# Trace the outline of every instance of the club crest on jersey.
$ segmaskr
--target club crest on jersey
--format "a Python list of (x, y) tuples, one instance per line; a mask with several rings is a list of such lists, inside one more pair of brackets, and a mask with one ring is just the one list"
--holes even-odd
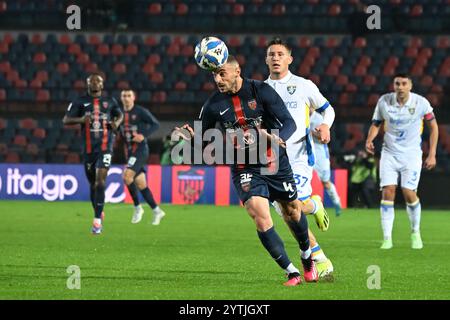
[(408, 108), (409, 113), (412, 115), (415, 113), (415, 108)]
[(290, 95), (291, 93), (291, 95), (295, 93), (296, 89), (296, 85), (289, 85), (288, 87), (287, 85), (287, 90)]
[(133, 114), (131, 117), (132, 120), (136, 120), (136, 115)]
[(257, 106), (257, 103), (255, 99), (251, 99), (253, 100), (248, 101), (248, 105), (251, 110), (255, 110)]
[(106, 101), (102, 103), (103, 107), (104, 108), (106, 108), (104, 109), (108, 108), (108, 101), (107, 103)]

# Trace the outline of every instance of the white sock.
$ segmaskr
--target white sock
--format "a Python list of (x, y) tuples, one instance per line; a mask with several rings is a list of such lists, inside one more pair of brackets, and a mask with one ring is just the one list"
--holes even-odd
[(313, 214), (317, 213), (318, 209), (318, 206), (315, 201), (311, 198), (310, 198), (306, 201), (310, 201), (313, 205), (313, 210), (310, 212), (304, 212), (308, 214)]
[(329, 184), (330, 184), (330, 188), (329, 189), (325, 188), (325, 190), (335, 206), (341, 206), (340, 202), (340, 198), (338, 194), (334, 184), (330, 181)]
[(96, 224), (100, 224), (101, 225), (102, 224), (102, 220), (99, 218), (94, 218), (94, 223)]
[(135, 209), (139, 209), (143, 207), (139, 204), (138, 206), (135, 206)]
[(381, 200), (381, 206), (380, 204), (381, 221), (384, 238), (384, 240), (391, 240), (392, 238), (392, 232), (394, 220), (394, 201)]
[(419, 198), (416, 202), (412, 203), (407, 203), (406, 207), (411, 226), (411, 229), (413, 233), (419, 232), (420, 228), (421, 210), (421, 206)]
[(288, 267), (285, 270), (285, 271), (287, 274), (294, 273), (300, 273), (298, 269), (291, 263), (290, 263)]
[(320, 247), (321, 246), (317, 243), (313, 248), (311, 248), (312, 259), (317, 262), (320, 263), (320, 262), (324, 262), (328, 259), (327, 258), (323, 251)]
[(300, 250), (302, 260), (303, 259), (308, 259), (310, 257), (311, 253), (311, 248), (307, 248), (309, 249), (305, 251)]

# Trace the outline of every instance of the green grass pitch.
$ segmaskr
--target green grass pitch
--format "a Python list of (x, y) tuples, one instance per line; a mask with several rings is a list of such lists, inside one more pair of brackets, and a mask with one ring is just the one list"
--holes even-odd
[[(319, 232), (311, 216), (309, 222), (326, 254), (332, 259), (335, 267), (335, 281), (303, 285), (289, 288), (282, 286), (284, 275), (259, 242), (253, 223), (242, 207), (188, 206), (162, 205), (167, 214), (160, 226), (152, 226), (148, 206), (141, 224), (131, 225), (132, 206), (123, 204), (107, 204), (104, 232), (101, 236), (90, 235), (91, 210), (88, 202), (62, 202), (56, 203), (9, 201), (1, 201), (0, 206), (0, 299), (274, 299), (293, 300), (316, 299), (450, 299), (450, 257), (448, 250), (450, 243), (450, 212), (424, 210), (422, 214), (422, 235), (424, 242), (424, 250), (411, 250), (409, 236), (409, 222), (404, 209), (397, 208), (394, 229), (394, 249), (387, 251), (379, 250), (381, 231), (378, 210), (348, 209), (338, 219), (330, 209), (331, 226), (328, 232)], [(294, 263), (299, 266), (298, 247), (281, 219), (274, 213), (274, 222)], [(78, 265), (81, 271), (81, 290), (67, 289), (67, 267), (71, 265)], [(370, 265), (379, 266), (381, 275), (381, 289), (368, 289), (367, 282), (372, 273), (366, 273)]]

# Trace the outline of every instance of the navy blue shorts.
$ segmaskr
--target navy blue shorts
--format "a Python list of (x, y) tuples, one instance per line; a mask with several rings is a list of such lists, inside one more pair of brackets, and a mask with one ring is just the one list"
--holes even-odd
[(251, 169), (244, 169), (237, 170), (232, 170), (234, 185), (238, 193), (240, 199), (243, 203), (253, 196), (260, 196), (269, 199), (270, 202), (278, 200), (287, 201), (293, 201), (297, 199), (297, 191), (295, 182), (292, 171), (291, 169), (279, 172), (274, 175), (262, 175), (259, 170)]
[(96, 176), (96, 169), (109, 169), (111, 164), (112, 154), (108, 152), (97, 152), (93, 153), (84, 155), (84, 167), (86, 176), (90, 184), (93, 185), (95, 184)]
[(86, 154), (84, 156), (84, 164), (87, 170), (101, 168), (108, 168), (111, 166), (112, 154), (113, 153), (107, 152), (94, 152), (96, 153)]
[(141, 173), (142, 172), (146, 173), (147, 160), (149, 155), (148, 152), (137, 152), (133, 154), (128, 158), (127, 167), (127, 169), (129, 169), (133, 170), (136, 174), (137, 175)]

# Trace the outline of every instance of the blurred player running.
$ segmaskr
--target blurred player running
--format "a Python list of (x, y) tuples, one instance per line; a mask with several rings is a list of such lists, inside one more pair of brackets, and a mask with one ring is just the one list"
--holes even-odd
[(316, 130), (314, 129), (323, 123), (323, 118), (320, 113), (316, 112), (312, 112), (310, 116), (310, 123), (311, 131), (314, 142), (314, 148), (315, 160), (314, 169), (317, 173), (323, 185), (325, 190), (332, 201), (335, 208), (335, 212), (336, 216), (340, 216), (341, 212), (341, 202), (335, 186), (330, 180), (331, 176), (331, 169), (329, 151), (328, 144), (320, 142), (320, 138)]
[[(319, 280), (315, 264), (311, 257), (311, 252), (308, 235), (308, 222), (300, 207), (301, 203), (297, 199), (297, 193), (291, 169), (283, 143), (295, 132), (296, 127), (295, 123), (278, 94), (268, 85), (259, 81), (241, 78), (239, 63), (230, 55), (225, 65), (212, 73), (218, 89), (205, 103), (200, 114), (203, 132), (214, 127), (217, 121), (231, 135), (236, 134), (235, 147), (248, 153), (261, 146), (261, 139), (280, 146), (278, 159), (275, 156), (274, 149), (270, 147), (264, 150), (264, 158), (270, 159), (268, 167), (260, 163), (252, 164), (248, 162), (234, 162), (232, 169), (233, 183), (249, 215), (255, 223), (259, 239), (265, 248), (276, 262), (287, 274), (289, 280), (283, 284), (290, 287), (301, 283), (300, 272), (291, 262), (285, 250), (283, 242), (275, 230), (270, 213), (269, 201), (277, 200), (282, 208), (283, 217), (299, 245), (305, 280), (310, 283)], [(194, 136), (193, 128), (186, 125), (178, 132), (189, 131), (190, 137)], [(279, 137), (270, 133), (270, 129), (280, 129)], [(263, 168), (270, 170), (275, 169), (269, 174), (263, 174)], [(278, 170), (272, 166), (278, 164)]]
[(105, 198), (105, 184), (108, 171), (111, 163), (113, 148), (113, 143), (115, 136), (113, 130), (117, 130), (123, 119), (123, 115), (117, 102), (114, 98), (110, 98), (102, 97), (103, 85), (103, 77), (99, 74), (91, 74), (87, 79), (87, 95), (79, 98), (71, 102), (63, 119), (63, 124), (81, 124), (83, 141), (84, 159), (85, 172), (90, 185), (90, 197), (95, 215), (93, 222), (92, 231), (93, 234), (101, 234), (104, 215), (103, 211)]
[(157, 205), (150, 190), (147, 185), (146, 178), (146, 166), (149, 155), (149, 151), (147, 139), (152, 133), (158, 129), (160, 125), (157, 119), (147, 110), (139, 105), (135, 105), (135, 94), (133, 90), (123, 90), (121, 93), (121, 99), (123, 107), (124, 118), (123, 125), (119, 128), (125, 143), (125, 149), (127, 160), (127, 167), (124, 173), (123, 177), (134, 203), (134, 213), (131, 222), (136, 223), (140, 222), (144, 213), (143, 209), (139, 202), (138, 193), (138, 189), (146, 201), (153, 211), (153, 216), (152, 225), (159, 225), (161, 219), (165, 216), (165, 212)]
[[(303, 204), (302, 211), (307, 214), (313, 214), (320, 229), (326, 231), (329, 225), (329, 218), (319, 195), (311, 196), (312, 190), (311, 184), (314, 162), (315, 164), (313, 145), (310, 135), (309, 115), (311, 108), (318, 112), (322, 113), (324, 117), (323, 122), (315, 130), (321, 143), (328, 143), (330, 139), (330, 128), (334, 120), (334, 109), (322, 95), (315, 84), (309, 80), (293, 75), (288, 69), (293, 60), (290, 49), (286, 43), (278, 38), (274, 38), (267, 47), (266, 63), (270, 73), (269, 77), (265, 82), (275, 89), (282, 99), (288, 110), (296, 122), (297, 128), (294, 134), (286, 142), (289, 161), (293, 171), (298, 193), (298, 198)], [(316, 262), (320, 277), (329, 277), (333, 271), (333, 266), (320, 247), (311, 231), (310, 236), (313, 253), (313, 258)], [(275, 209), (279, 212), (279, 208), (274, 204)]]
[(421, 249), (423, 245), (420, 232), (421, 204), (416, 192), (419, 183), (422, 163), (421, 137), (424, 119), (430, 130), (429, 153), (425, 161), (424, 165), (427, 170), (433, 169), (436, 164), (436, 152), (438, 137), (438, 126), (431, 106), (427, 99), (412, 92), (412, 80), (407, 74), (399, 74), (394, 77), (394, 92), (381, 96), (377, 103), (369, 130), (366, 142), (366, 149), (371, 155), (375, 152), (373, 141), (378, 134), (383, 121), (385, 133), (380, 162), (380, 186), (382, 190), (382, 198), (380, 207), (382, 228), (384, 237), (381, 249), (389, 249), (393, 248), (392, 231), (394, 219), (394, 200), (399, 178), (411, 226), (411, 245), (413, 249)]

